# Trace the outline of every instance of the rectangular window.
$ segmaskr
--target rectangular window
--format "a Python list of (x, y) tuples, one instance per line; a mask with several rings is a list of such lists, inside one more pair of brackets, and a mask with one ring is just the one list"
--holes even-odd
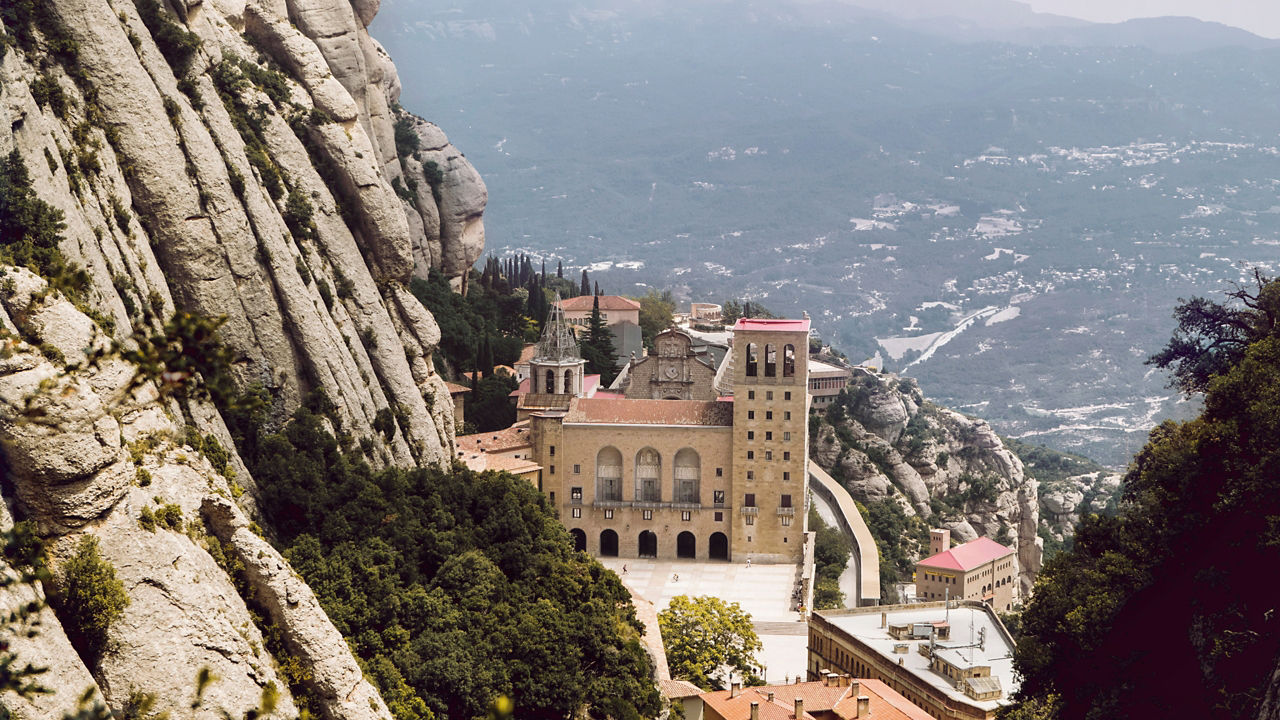
[(583, 495), (581, 487), (571, 487), (571, 499), (579, 501), (582, 500)]
[(550, 502), (554, 507), (555, 501), (555, 493), (556, 492), (553, 491), (549, 492), (549, 498)]
[(691, 521), (692, 512), (688, 511), (682, 511), (681, 516), (683, 521), (687, 522)]
[(747, 438), (750, 442), (750, 440), (754, 440), (754, 431), (748, 431), (747, 434)]
[(718, 511), (714, 513), (714, 522), (723, 522), (723, 512)]
[(766, 431), (765, 441), (770, 441), (773, 439), (771, 431)]
[(791, 459), (791, 455), (790, 451), (784, 451), (783, 455), (783, 459), (784, 461), (788, 461)]
[(750, 480), (754, 480), (754, 471), (750, 470), (746, 471), (746, 479), (750, 481)]
[(647, 509), (642, 511), (642, 516), (644, 520), (652, 520), (653, 516), (653, 511)]
[(550, 445), (552, 446), (549, 446), (549, 455), (553, 457), (555, 456), (555, 449), (556, 449), (554, 445)]
[(780, 497), (780, 507), (785, 508), (792, 508), (792, 496), (789, 494), (781, 494)]
[(789, 421), (790, 419), (791, 421), (791, 412), (789, 411), (785, 411), (784, 415), (784, 419)]
[(715, 476), (718, 477), (722, 477), (723, 475), (723, 468), (718, 466), (715, 470)]
[(719, 505), (723, 505), (725, 501), (725, 492), (722, 490), (714, 490), (713, 493), (713, 503)]
[(771, 411), (766, 411), (766, 420), (772, 420), (773, 418), (773, 412)]
[(789, 471), (784, 471), (783, 474), (783, 481), (785, 482), (790, 480), (790, 475)]
[(555, 475), (555, 465), (550, 465), (549, 468), (549, 474)]
[(582, 509), (579, 507), (573, 507), (572, 510), (572, 518), (581, 518)]
[(749, 392), (748, 390), (748, 399), (750, 400), (754, 400), (755, 398), (755, 392), (754, 390), (750, 390)]
[(791, 439), (791, 433), (788, 431), (783, 433), (783, 438), (784, 442), (789, 442)]
[(787, 515), (783, 515), (781, 518), (781, 526), (791, 526), (792, 516)]
[(774, 399), (774, 395), (773, 391), (767, 391), (766, 394), (766, 400), (772, 401)]
[(754, 459), (754, 451), (748, 450), (746, 454), (747, 459), (750, 460)]
[(788, 401), (792, 399), (792, 394), (789, 390), (784, 393), (784, 399)]
[(755, 507), (755, 493), (748, 493), (744, 495), (744, 506), (749, 507)]
[(769, 450), (765, 452), (765, 460), (772, 460), (772, 452), (773, 451)]
[(604, 518), (608, 520), (613, 519), (614, 515), (614, 511), (611, 509), (605, 509), (604, 512)]
[(580, 468), (580, 464), (574, 464), (573, 469), (573, 473), (576, 474), (580, 474), (581, 470)]
[(755, 515), (746, 515), (745, 518), (745, 524), (749, 526), (754, 525)]
[(749, 420), (753, 420), (755, 418), (755, 414), (754, 410), (749, 410), (748, 413), (748, 418)]

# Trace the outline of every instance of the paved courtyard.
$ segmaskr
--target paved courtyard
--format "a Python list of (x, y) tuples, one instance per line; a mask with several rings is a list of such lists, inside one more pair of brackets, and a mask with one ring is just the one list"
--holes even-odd
[(708, 595), (739, 603), (751, 616), (764, 647), (758, 658), (765, 667), (765, 679), (770, 682), (785, 682), (804, 672), (806, 664), (807, 626), (793, 607), (792, 595), (798, 575), (797, 565), (747, 564), (736, 562), (643, 559), (602, 557), (600, 562), (616, 572), (634, 592), (654, 604), (658, 611), (664, 610), (676, 595), (702, 596)]

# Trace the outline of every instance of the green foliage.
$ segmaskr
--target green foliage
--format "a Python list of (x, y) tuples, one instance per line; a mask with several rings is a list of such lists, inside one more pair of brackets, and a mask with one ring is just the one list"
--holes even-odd
[(78, 541), (74, 554), (60, 565), (54, 591), (49, 597), (72, 644), (91, 667), (95, 665), (106, 645), (108, 631), (112, 623), (121, 616), (129, 602), (122, 583), (116, 576), (113, 566), (102, 558), (98, 549), (98, 538), (86, 534)]
[(654, 339), (656, 335), (672, 326), (676, 304), (670, 290), (659, 291), (651, 288), (645, 295), (638, 299), (640, 304), (639, 319), (643, 342), (646, 348), (654, 350)]
[[(1023, 616), (1015, 663), (1023, 678), (1021, 699), (1043, 705), (1060, 697), (1060, 717), (1151, 717), (1174, 712), (1207, 717), (1254, 717), (1280, 650), (1274, 597), (1259, 590), (1259, 572), (1280, 562), (1280, 498), (1274, 488), (1280, 461), (1280, 336), (1274, 327), (1239, 352), (1229, 351), (1205, 365), (1198, 358), (1174, 370), (1184, 388), (1205, 387), (1204, 413), (1187, 423), (1167, 422), (1157, 427), (1129, 467), (1118, 517), (1087, 516), (1077, 529), (1073, 548), (1047, 561)], [(1179, 329), (1179, 336), (1213, 335), (1196, 310)], [(1259, 292), (1260, 298), (1274, 297), (1279, 287), (1272, 281)]]
[(433, 270), (426, 281), (416, 277), (410, 284), (411, 291), (436, 318), (441, 328), (440, 352), (448, 364), (457, 372), (480, 368), (476, 355), (484, 337), (489, 335), (495, 364), (510, 365), (518, 360), (523, 344), (523, 333), (530, 319), (524, 314), (527, 303), (504, 282), (493, 283), (487, 288), (484, 282), (473, 282), (466, 297), (452, 291), (445, 276)]
[(172, 20), (162, 10), (158, 0), (134, 0), (140, 17), (176, 76), (182, 77), (187, 75), (200, 45), (200, 40), (198, 36)]
[(639, 641), (640, 629), (626, 591), (615, 575), (573, 549), (569, 539), (541, 492), (506, 474), (430, 469), (372, 471), (363, 461), (343, 452), (317, 415), (304, 407), (278, 434), (262, 436), (242, 453), (263, 491), (262, 505), (293, 567), (306, 579), (375, 682), (404, 719), (421, 716), (421, 708), (457, 719), (483, 716), (495, 697), (510, 696), (520, 717), (569, 717), (586, 706), (618, 708), (617, 716), (655, 716), (661, 703), (651, 680), (652, 666)]
[(149, 506), (144, 506), (140, 512), (138, 520), (140, 527), (150, 532), (155, 532), (157, 524), (155, 515)]
[(55, 77), (47, 71), (38, 75), (30, 84), (29, 88), (33, 97), (39, 105), (48, 107), (55, 117), (65, 121), (67, 118), (70, 101)]
[(313, 218), (314, 212), (311, 204), (304, 192), (297, 187), (290, 189), (282, 216), (291, 234), (298, 240), (315, 239), (317, 232)]
[(169, 503), (161, 506), (154, 514), (154, 519), (156, 524), (161, 527), (180, 532), (183, 528), (183, 515), (181, 507), (175, 504)]
[(402, 158), (409, 156), (421, 149), (420, 139), (415, 131), (415, 123), (411, 116), (403, 112), (398, 115), (394, 125), (394, 138), (398, 154)]
[(894, 584), (909, 581), (914, 571), (914, 563), (919, 554), (920, 548), (928, 546), (928, 526), (917, 516), (907, 516), (898, 502), (889, 498), (865, 505), (857, 504), (876, 543), (880, 562), (881, 603), (892, 604), (899, 601)]
[[(29, 697), (46, 691), (38, 680), (48, 669), (20, 659), (12, 649), (8, 637), (22, 634), (33, 636), (38, 625), (38, 615), (45, 605), (38, 598), (0, 608), (0, 692)], [(0, 532), (0, 547), (5, 562), (10, 570), (0, 575), (0, 587), (12, 601), (18, 597), (11, 589), (48, 580), (43, 544), (35, 533), (34, 523), (25, 521), (17, 523), (11, 528)]]
[(736, 603), (709, 596), (693, 597), (682, 595), (671, 599), (669, 606), (657, 615), (672, 677), (687, 680), (706, 690), (728, 688), (729, 676), (719, 676), (724, 670), (744, 676), (755, 673), (757, 666), (756, 654), (762, 647), (748, 614)]
[(47, 279), (54, 288), (60, 290), (74, 302), (81, 301), (89, 285), (88, 275), (66, 260), (59, 247), (65, 225), (62, 212), (37, 197), (31, 187), (31, 179), (27, 168), (18, 150), (14, 149), (0, 163), (0, 262), (27, 267)]
[(114, 219), (121, 232), (126, 235), (130, 234), (129, 224), (131, 219), (131, 215), (129, 211), (118, 197), (112, 194), (109, 199)]
[(612, 341), (612, 335), (602, 318), (599, 306), (599, 296), (593, 297), (593, 308), (588, 323), (586, 337), (580, 342), (581, 356), (586, 361), (585, 372), (590, 373), (597, 373), (601, 375), (601, 384), (606, 387), (610, 385), (617, 375), (615, 351)]
[(505, 428), (513, 424), (516, 418), (515, 408), (509, 396), (520, 384), (514, 377), (504, 371), (481, 378), (468, 398), (466, 413), (469, 422), (474, 424), (476, 432), (482, 432)]
[[(258, 67), (233, 56), (228, 56), (210, 69), (210, 77), (235, 127), (245, 144), (246, 157), (258, 173), (263, 185), (273, 199), (278, 200), (284, 196), (284, 184), (281, 172), (269, 155), (264, 136), (265, 117), (275, 110), (267, 103), (250, 106), (244, 98), (252, 78), (263, 79), (255, 74)], [(264, 92), (271, 98), (273, 92), (263, 87)]]
[(852, 546), (845, 534), (838, 529), (828, 526), (814, 508), (810, 508), (808, 526), (815, 531), (814, 559), (815, 565), (815, 582), (814, 605), (815, 609), (837, 608), (844, 606), (844, 596), (839, 587), (839, 578), (846, 568), (852, 553)]

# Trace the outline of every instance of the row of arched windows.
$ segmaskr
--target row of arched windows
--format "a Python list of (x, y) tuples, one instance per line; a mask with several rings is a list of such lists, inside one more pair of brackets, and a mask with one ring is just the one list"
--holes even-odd
[[(749, 343), (746, 348), (746, 377), (757, 377), (759, 368), (759, 346), (754, 343)], [(765, 344), (764, 349), (765, 360), (764, 365), (764, 377), (777, 377), (777, 348), (772, 344)], [(793, 345), (789, 344), (783, 346), (782, 377), (792, 377), (795, 373), (795, 350)]]
[[(634, 477), (633, 500), (639, 502), (662, 502), (662, 457), (660, 452), (650, 446), (638, 451), (634, 458)], [(672, 469), (674, 480), (672, 501), (684, 503), (700, 503), (700, 458), (697, 452), (691, 448), (684, 448), (676, 452)], [(622, 478), (623, 474), (623, 455), (616, 447), (608, 446), (598, 451), (596, 461), (596, 499), (602, 501), (622, 502), (623, 498)]]

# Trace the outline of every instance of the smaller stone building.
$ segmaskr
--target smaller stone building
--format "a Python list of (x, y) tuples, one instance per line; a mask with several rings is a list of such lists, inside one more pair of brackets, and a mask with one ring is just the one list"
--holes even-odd
[(694, 352), (695, 342), (686, 332), (670, 328), (655, 337), (655, 352), (632, 362), (627, 372), (627, 384), (625, 393), (627, 398), (682, 400), (715, 400), (717, 396), (714, 384), (716, 369), (709, 354)]
[(979, 538), (953, 548), (950, 547), (950, 530), (934, 528), (931, 532), (930, 556), (918, 562), (916, 570), (916, 598), (928, 601), (951, 599), (984, 601), (1000, 612), (1008, 612), (1013, 607), (1018, 571), (1016, 551), (987, 538)]
[(638, 326), (640, 306), (638, 302), (622, 296), (604, 295), (596, 296), (585, 295), (556, 301), (555, 305), (561, 309), (569, 325), (585, 328), (588, 325), (597, 297), (602, 318), (606, 326), (609, 326), (624, 322), (628, 322)]

